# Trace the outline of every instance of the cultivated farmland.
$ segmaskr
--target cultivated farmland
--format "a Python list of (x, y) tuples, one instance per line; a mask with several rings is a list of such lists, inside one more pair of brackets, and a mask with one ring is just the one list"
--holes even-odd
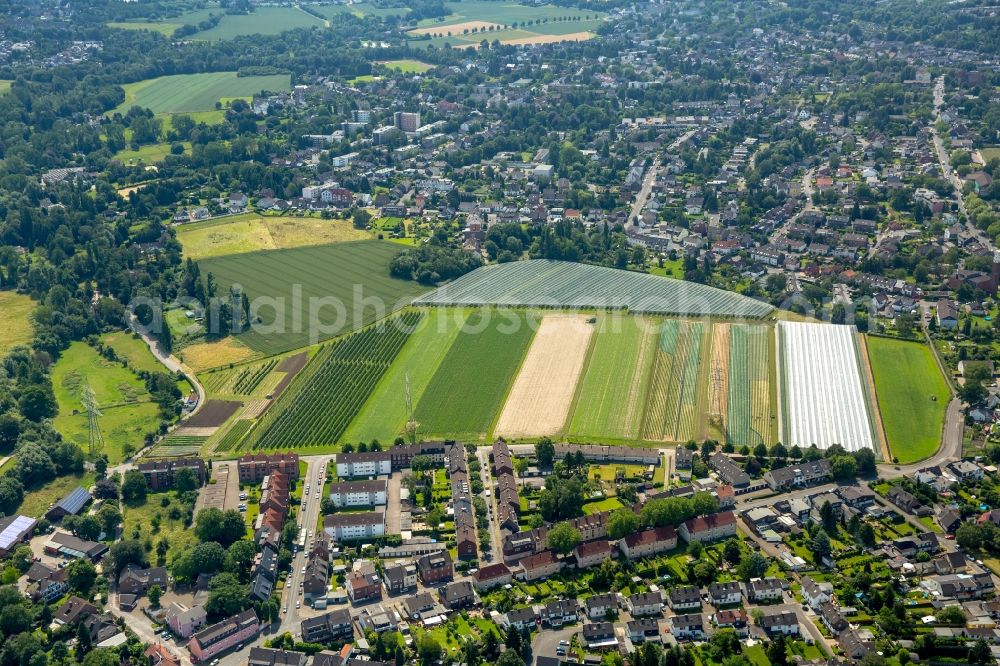
[(324, 346), (295, 382), (277, 400), (260, 421), (251, 439), (257, 448), (303, 447), (335, 444), (367, 400), (409, 337), (410, 330), (418, 324), (422, 314), (416, 311), (408, 311), (399, 316), (372, 326)]
[(686, 441), (695, 437), (704, 414), (700, 414), (698, 408), (698, 395), (702, 389), (700, 379), (701, 354), (706, 327), (700, 322), (690, 322), (670, 319), (663, 323), (658, 346), (654, 355), (651, 381), (642, 428), (643, 439), (652, 440)]
[(266, 216), (246, 214), (211, 221), (182, 225), (177, 228), (177, 239), (182, 245), (184, 257), (197, 261), (208, 258), (265, 250), (284, 249), (370, 239), (371, 235), (367, 231), (356, 229), (348, 220), (326, 220), (314, 217), (282, 216)]
[(292, 29), (317, 27), (322, 28), (326, 27), (326, 22), (296, 7), (257, 7), (250, 14), (224, 15), (216, 26), (206, 31), (196, 33), (191, 39), (206, 41), (230, 40), (242, 36), (258, 34), (265, 35), (275, 35)]
[(594, 325), (584, 315), (551, 315), (544, 317), (500, 415), (495, 430), (496, 436), (513, 437), (552, 435), (559, 433), (565, 424), (576, 390), (576, 386), (586, 358)]
[(403, 248), (398, 245), (376, 241), (357, 242), (248, 253), (199, 261), (202, 275), (213, 273), (220, 293), (228, 293), (231, 285), (239, 283), (251, 301), (251, 314), (259, 320), (253, 329), (239, 334), (238, 339), (254, 350), (270, 356), (328, 339), (373, 322), (402, 307), (427, 289), (413, 282), (389, 277), (389, 263)]
[(468, 312), (458, 309), (444, 309), (436, 308), (428, 311), (362, 410), (341, 439), (348, 442), (369, 441), (376, 439), (384, 442), (390, 441), (402, 432), (409, 417), (406, 406), (407, 382), (413, 404), (417, 404), (427, 388), (465, 323)]
[[(728, 327), (729, 339), (726, 344), (729, 353), (725, 428), (727, 440), (737, 445), (755, 446), (760, 443), (770, 444), (772, 440), (768, 348), (770, 327), (734, 324)], [(714, 374), (712, 381), (716, 381)]]
[(774, 310), (770, 305), (730, 292), (694, 283), (638, 273), (571, 262), (532, 260), (484, 266), (418, 299), (417, 304), (446, 305), (529, 307), (575, 309), (626, 309), (635, 313), (666, 314), (699, 316), (703, 315), (737, 318), (761, 318)]
[(530, 314), (507, 311), (479, 310), (470, 315), (416, 406), (415, 417), (421, 433), (459, 438), (481, 439), (486, 436), (503, 403), (512, 379), (522, 361), (534, 334), (535, 323), (529, 323)]
[(925, 344), (872, 336), (868, 336), (867, 343), (877, 399), (891, 454), (903, 464), (912, 463), (932, 455), (939, 445), (950, 393), (947, 385), (939, 370), (931, 351)]
[(587, 437), (621, 439), (638, 439), (649, 383), (650, 371), (660, 328), (640, 318), (606, 316), (601, 318), (592, 346), (586, 369), (580, 383), (577, 400), (567, 431), (571, 437)]
[(155, 114), (167, 114), (215, 110), (215, 103), (224, 98), (249, 97), (263, 90), (278, 92), (290, 89), (290, 75), (278, 75), (239, 77), (235, 71), (164, 76), (123, 85), (126, 96), (125, 101), (113, 111), (124, 114), (133, 106), (148, 108)]
[(851, 452), (866, 448), (876, 451), (859, 362), (854, 326), (780, 322), (778, 326), (783, 388), (785, 405), (784, 412), (783, 440), (785, 444), (806, 447), (814, 444), (823, 450), (838, 443)]

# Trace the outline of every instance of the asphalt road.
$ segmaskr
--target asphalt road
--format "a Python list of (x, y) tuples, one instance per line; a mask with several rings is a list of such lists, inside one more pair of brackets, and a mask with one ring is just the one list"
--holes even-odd
[[(480, 463), (480, 474), (484, 488), (483, 495), (488, 508), (488, 521), (492, 547), (488, 561), (484, 553), (483, 562), (493, 563), (502, 561), (502, 536), (497, 522), (496, 501), (494, 490), (494, 485), (489, 457), (491, 448), (487, 446), (479, 446), (477, 450), (477, 457)], [(491, 492), (488, 498), (484, 495), (487, 491)]]
[(321, 511), (321, 504), (326, 466), (333, 459), (332, 455), (307, 459), (307, 472), (298, 483), (309, 486), (309, 494), (303, 493), (303, 503), (300, 507), (297, 523), (300, 530), (304, 528), (313, 532), (312, 536), (307, 538), (306, 546), (293, 556), (292, 564), (282, 596), (282, 610), (279, 633), (288, 631), (295, 635), (299, 633), (303, 610), (296, 605), (304, 603), (300, 585), (304, 578), (303, 569), (306, 565), (308, 553), (316, 537), (316, 528)]

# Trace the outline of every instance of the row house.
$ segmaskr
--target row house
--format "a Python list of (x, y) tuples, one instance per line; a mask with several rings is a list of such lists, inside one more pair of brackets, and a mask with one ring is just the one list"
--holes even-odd
[(384, 569), (384, 576), (386, 589), (391, 594), (400, 594), (417, 589), (418, 569), (416, 564), (411, 562), (388, 565)]
[(188, 648), (194, 661), (207, 661), (222, 652), (256, 637), (260, 630), (258, 618), (253, 609), (249, 609), (195, 633), (188, 644)]
[(357, 569), (348, 573), (345, 579), (345, 587), (351, 602), (358, 603), (382, 598), (382, 588), (380, 579), (372, 566), (366, 563)]
[(315, 608), (325, 608), (329, 587), (329, 549), (327, 540), (323, 538), (317, 538), (308, 556), (305, 575), (303, 579), (303, 588), (304, 600)]
[(175, 635), (186, 640), (207, 623), (207, 613), (203, 606), (199, 605), (189, 608), (184, 607), (174, 603), (167, 610), (165, 614), (166, 624)]
[(700, 543), (707, 543), (720, 540), (736, 534), (736, 516), (731, 510), (725, 512), (694, 518), (682, 523), (679, 532), (681, 537), (688, 543), (696, 541)]
[(238, 459), (238, 465), (240, 484), (261, 482), (266, 476), (279, 471), (293, 481), (299, 479), (299, 457), (297, 453), (291, 452), (284, 453), (264, 454), (246, 454)]
[(585, 569), (600, 565), (603, 561), (612, 557), (612, 549), (610, 543), (605, 540), (598, 540), (579, 544), (574, 550), (574, 554), (578, 569)]
[(478, 555), (478, 546), (476, 535), (475, 516), (470, 488), (470, 483), (465, 450), (461, 445), (454, 444), (447, 451), (446, 458), (452, 493), (452, 503), (456, 541), (456, 553), (461, 560), (474, 560)]
[(498, 563), (485, 566), (478, 569), (472, 576), (472, 582), (476, 590), (481, 591), (489, 590), (512, 582), (512, 573), (505, 563)]
[(536, 554), (528, 556), (519, 562), (519, 568), (515, 576), (519, 579), (528, 582), (535, 580), (546, 578), (557, 573), (562, 570), (563, 562), (551, 551), (547, 550)]
[(349, 481), (330, 484), (329, 489), (329, 496), (334, 505), (338, 508), (365, 506), (378, 506), (387, 504), (387, 480), (363, 480), (361, 481)]
[(668, 602), (671, 609), (676, 613), (701, 609), (702, 603), (701, 593), (698, 587), (690, 585), (672, 588), (668, 593)]
[(831, 466), (829, 461), (825, 459), (798, 463), (783, 468), (771, 470), (765, 473), (764, 478), (772, 490), (781, 491), (796, 487), (804, 487), (823, 482), (829, 479), (831, 475)]
[(677, 547), (677, 533), (673, 526), (663, 526), (645, 530), (628, 535), (619, 541), (619, 548), (628, 560), (636, 560), (654, 556), (668, 551)]
[(742, 469), (727, 455), (721, 452), (716, 452), (710, 458), (709, 463), (723, 481), (737, 489), (747, 488), (751, 482), (750, 476)]
[(628, 599), (628, 606), (633, 617), (649, 616), (654, 615), (662, 615), (663, 609), (663, 600), (660, 592), (645, 592), (631, 595)]
[(319, 616), (302, 620), (300, 627), (303, 642), (311, 643), (319, 643), (323, 644), (340, 641), (349, 641), (353, 639), (353, 627), (350, 612), (346, 609), (340, 609)]

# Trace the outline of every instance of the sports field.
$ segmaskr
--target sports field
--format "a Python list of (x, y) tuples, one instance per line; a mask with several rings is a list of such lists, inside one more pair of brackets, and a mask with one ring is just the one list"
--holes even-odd
[(530, 314), (489, 310), (479, 310), (471, 314), (416, 405), (415, 418), (422, 433), (459, 438), (482, 439), (487, 435), (503, 404), (511, 383), (532, 340), (537, 323), (533, 320), (529, 326)]
[(891, 454), (903, 464), (911, 463), (928, 457), (936, 451), (941, 441), (941, 435), (950, 394), (948, 387), (938, 368), (931, 350), (924, 344), (868, 335), (867, 342), (878, 402)]
[(595, 324), (585, 315), (559, 314), (545, 316), (536, 334), (501, 412), (495, 430), (496, 436), (512, 438), (527, 436), (546, 436), (559, 434), (566, 422), (576, 391), (576, 386), (585, 362)]
[(103, 358), (92, 347), (82, 342), (74, 342), (60, 357), (52, 368), (52, 381), (59, 412), (54, 421), (55, 428), (67, 439), (79, 445), (86, 452), (88, 448), (88, 419), (83, 409), (82, 392), (85, 385), (90, 385), (102, 414), (98, 421), (105, 442), (104, 451), (113, 465), (123, 459), (123, 448), (127, 443), (135, 449), (141, 448), (145, 434), (157, 430), (160, 421), (158, 408), (145, 388), (143, 381), (130, 370), (120, 364)]
[(568, 435), (579, 438), (592, 437), (597, 438), (638, 439), (649, 386), (651, 363), (657, 338), (658, 327), (642, 318), (603, 316), (595, 334), (586, 368), (579, 385), (575, 407), (567, 427)]
[(344, 441), (353, 443), (377, 439), (382, 442), (390, 442), (403, 431), (409, 417), (406, 406), (406, 394), (408, 382), (412, 403), (416, 404), (425, 391), (458, 335), (468, 316), (468, 312), (460, 309), (430, 309), (374, 392), (343, 436)]
[(12, 291), (0, 291), (0, 358), (6, 355), (9, 350), (14, 346), (27, 344), (31, 341), (33, 332), (31, 321), (31, 315), (37, 305), (29, 296)]
[(369, 239), (371, 235), (367, 231), (356, 229), (349, 220), (326, 220), (316, 217), (278, 216), (264, 216), (253, 214), (246, 214), (217, 220), (181, 225), (176, 228), (176, 235), (183, 248), (183, 256), (197, 261), (208, 258), (265, 250), (283, 249)]
[(254, 350), (269, 356), (328, 339), (377, 320), (402, 307), (427, 289), (415, 283), (389, 277), (389, 262), (403, 249), (399, 245), (375, 241), (355, 242), (256, 252), (207, 259), (199, 262), (202, 275), (214, 274), (220, 294), (228, 293), (231, 285), (239, 283), (251, 301), (251, 315), (257, 320), (254, 329), (240, 334), (238, 339)]
[(290, 90), (290, 75), (280, 75), (239, 77), (235, 71), (164, 76), (123, 85), (126, 100), (112, 112), (125, 113), (133, 106), (148, 108), (155, 114), (211, 111), (215, 109), (215, 104), (224, 98), (249, 97), (263, 90), (275, 92)]

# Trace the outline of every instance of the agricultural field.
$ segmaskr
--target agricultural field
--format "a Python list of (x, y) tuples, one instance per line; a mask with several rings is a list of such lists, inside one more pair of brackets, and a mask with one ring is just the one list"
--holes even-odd
[(495, 435), (505, 437), (542, 436), (558, 434), (565, 425), (576, 391), (576, 386), (585, 362), (595, 325), (594, 318), (583, 315), (560, 314), (545, 316), (542, 320), (497, 422)]
[(701, 322), (695, 322), (670, 319), (663, 322), (658, 344), (654, 353), (651, 380), (641, 432), (644, 440), (686, 441), (696, 438), (704, 420), (704, 410), (699, 410), (699, 394), (704, 392), (704, 379), (700, 373), (702, 348), (708, 346), (705, 336), (710, 329)]
[(127, 21), (123, 22), (110, 22), (105, 25), (111, 28), (127, 30), (146, 30), (161, 34), (166, 37), (172, 36), (175, 30), (182, 27), (183, 23), (167, 21)]
[(649, 386), (649, 379), (659, 328), (642, 318), (603, 316), (597, 329), (585, 372), (581, 380), (574, 410), (566, 429), (570, 437), (585, 437), (623, 439), (638, 439)]
[(527, 307), (577, 309), (626, 309), (633, 313), (697, 316), (703, 315), (736, 318), (762, 318), (774, 310), (770, 305), (730, 292), (690, 282), (615, 269), (561, 261), (532, 260), (483, 266), (417, 300), (418, 305), (443, 305)]
[(418, 311), (408, 311), (400, 315), (325, 345), (302, 372), (298, 380), (285, 391), (259, 422), (251, 438), (256, 448), (306, 447), (335, 444), (361, 409), (408, 339), (411, 329), (418, 324), (422, 316)]
[[(427, 289), (413, 282), (390, 278), (388, 264), (403, 249), (397, 245), (376, 241), (356, 242), (256, 252), (209, 259), (199, 262), (202, 275), (213, 273), (220, 293), (227, 293), (233, 284), (240, 284), (251, 301), (251, 313), (259, 319), (253, 330), (239, 334), (237, 339), (254, 351), (269, 356), (319, 342), (371, 323), (404, 306)], [(255, 308), (254, 299), (271, 300), (263, 307)]]
[(347, 4), (316, 5), (311, 8), (328, 19), (334, 19), (346, 13), (349, 13), (359, 18), (363, 18), (367, 16), (385, 17), (390, 16), (404, 16), (412, 11), (407, 7), (378, 7), (366, 1)]
[(868, 335), (867, 342), (870, 363), (874, 379), (876, 396), (891, 454), (904, 465), (929, 457), (936, 451), (939, 445), (950, 393), (948, 386), (941, 374), (931, 350), (925, 344)]
[(29, 343), (34, 335), (31, 320), (31, 315), (36, 307), (35, 303), (29, 296), (12, 291), (0, 291), (0, 323), (0, 358), (6, 355), (11, 348)]
[[(774, 439), (772, 428), (773, 407), (770, 398), (769, 375), (769, 346), (770, 327), (733, 324), (729, 325), (717, 325), (720, 337), (713, 339), (713, 361), (715, 348), (721, 348), (719, 366), (713, 363), (712, 382), (725, 383), (726, 393), (719, 392), (718, 404), (725, 403), (718, 413), (724, 414), (724, 429), (727, 440), (739, 446), (746, 445), (753, 447), (760, 443), (770, 445)], [(710, 404), (716, 405), (714, 394)]]
[(415, 405), (424, 393), (465, 323), (469, 313), (460, 309), (435, 308), (427, 311), (418, 328), (414, 331), (394, 362), (342, 439), (347, 442), (369, 442), (374, 439), (387, 443), (403, 432), (409, 416), (406, 407), (406, 391), (408, 382), (412, 401)]
[(280, 216), (264, 216), (253, 214), (245, 214), (216, 220), (182, 225), (176, 228), (177, 241), (182, 245), (184, 257), (197, 261), (204, 259), (263, 250), (284, 249), (369, 239), (371, 235), (367, 231), (356, 229), (349, 220), (326, 220), (316, 217)]
[(247, 98), (264, 90), (276, 92), (290, 90), (290, 75), (278, 75), (239, 77), (235, 71), (164, 76), (122, 85), (126, 95), (125, 101), (111, 112), (124, 114), (133, 106), (148, 108), (155, 114), (171, 114), (193, 112), (213, 111), (217, 102), (224, 98)]
[(201, 41), (221, 41), (234, 39), (238, 37), (257, 34), (266, 35), (275, 35), (287, 31), (302, 28), (326, 28), (326, 21), (318, 18), (296, 7), (256, 7), (252, 13), (243, 15), (224, 15), (218, 25), (208, 30), (195, 33), (190, 39)]
[(133, 450), (140, 448), (146, 434), (157, 431), (160, 421), (158, 406), (153, 402), (142, 381), (129, 368), (103, 358), (92, 347), (82, 342), (74, 342), (60, 357), (52, 369), (53, 386), (58, 406), (58, 414), (54, 421), (55, 428), (67, 439), (79, 445), (84, 451), (88, 451), (88, 419), (83, 411), (82, 392), (85, 385), (90, 385), (102, 415), (99, 422), (105, 444), (103, 452), (107, 454), (112, 465), (124, 459), (128, 446)]
[(201, 435), (191, 435), (182, 433), (182, 428), (167, 436), (147, 453), (144, 457), (155, 458), (170, 458), (198, 454), (208, 437)]
[(381, 61), (378, 63), (388, 68), (396, 70), (406, 74), (422, 74), (434, 68), (435, 66), (418, 60), (408, 59), (401, 59), (399, 60)]
[(877, 452), (874, 440), (855, 337), (856, 329), (852, 326), (783, 322), (778, 323), (779, 344), (784, 397), (783, 418), (783, 440), (785, 444), (806, 447), (814, 444), (822, 450), (838, 443), (851, 452), (868, 447)]
[[(173, 352), (189, 367), (198, 372), (234, 363), (240, 363), (260, 357), (260, 353), (250, 348), (237, 339), (229, 337), (221, 340), (187, 345)], [(171, 327), (172, 334), (175, 330), (175, 325), (169, 321), (169, 317), (165, 317)], [(183, 315), (178, 309), (167, 312), (179, 312)]]
[(533, 314), (508, 311), (480, 310), (470, 315), (416, 405), (415, 416), (420, 432), (443, 437), (482, 439), (486, 437), (505, 399), (512, 379), (520, 366), (537, 327)]

